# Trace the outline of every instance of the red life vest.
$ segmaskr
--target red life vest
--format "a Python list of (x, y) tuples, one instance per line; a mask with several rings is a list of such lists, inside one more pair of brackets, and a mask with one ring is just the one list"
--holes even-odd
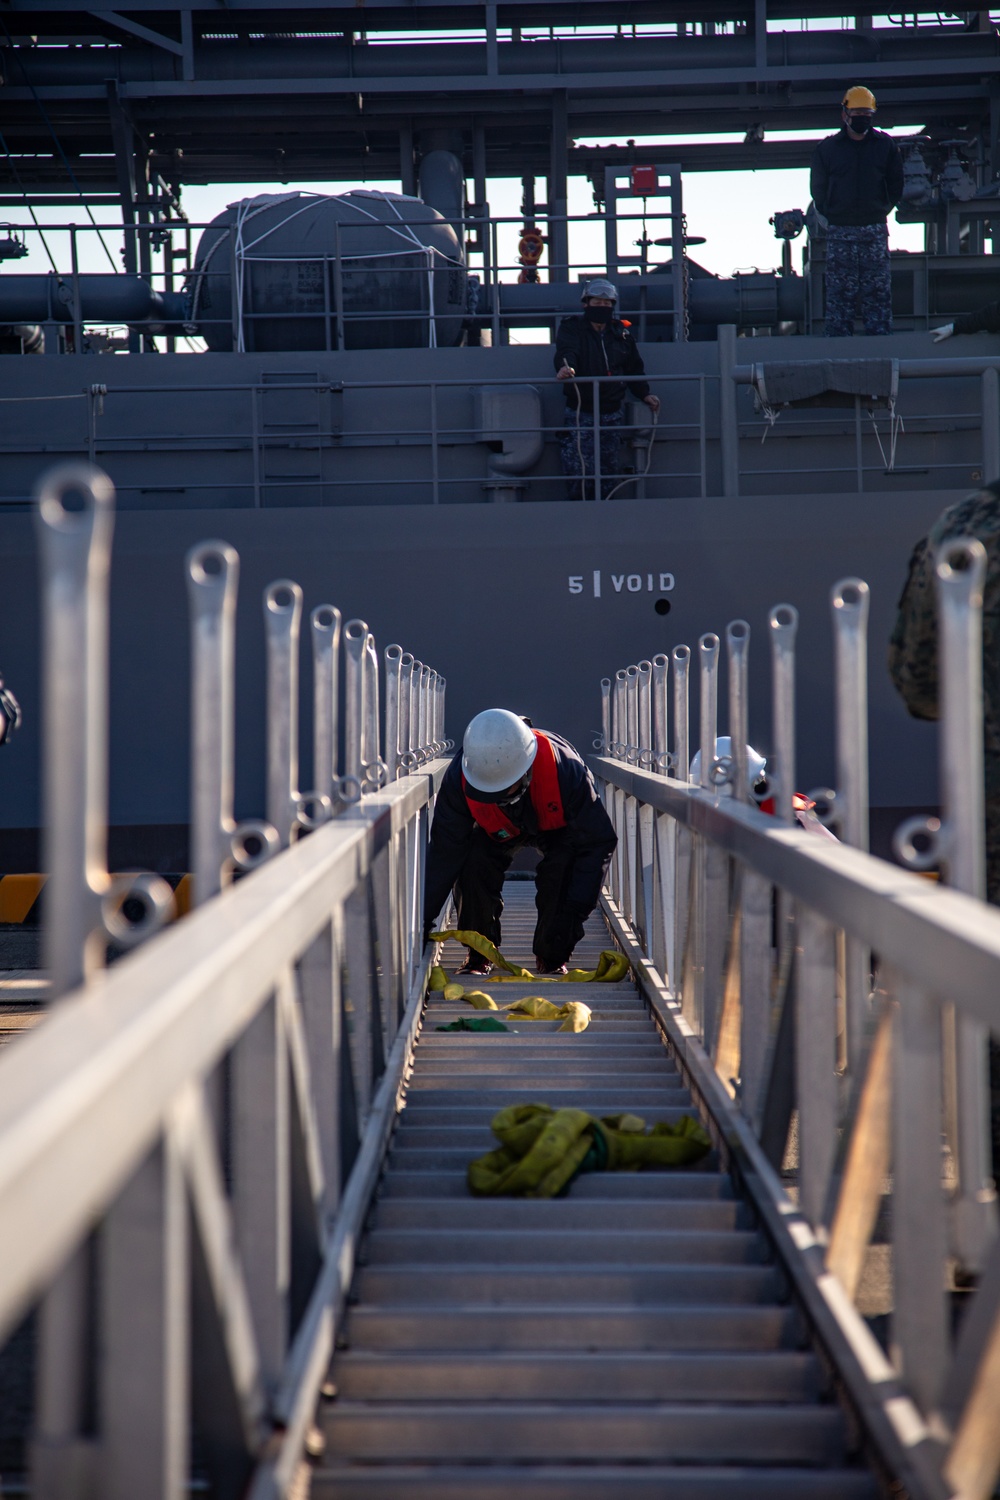
[[(566, 821), (559, 785), (556, 757), (551, 743), (543, 733), (534, 730), (537, 748), (533, 763), (529, 794), (537, 818), (539, 831), (549, 831), (565, 827)], [(522, 832), (507, 816), (499, 804), (475, 801), (463, 775), (463, 789), (470, 812), (474, 820), (490, 837), (502, 842), (516, 837)]]

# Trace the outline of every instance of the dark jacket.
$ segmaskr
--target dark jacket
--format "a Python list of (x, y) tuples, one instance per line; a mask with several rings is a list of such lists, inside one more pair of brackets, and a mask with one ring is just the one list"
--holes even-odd
[[(536, 839), (567, 841), (576, 855), (565, 893), (565, 906), (575, 915), (586, 917), (596, 906), (607, 864), (618, 842), (614, 828), (598, 796), (591, 774), (575, 748), (561, 736), (545, 730), (555, 755), (566, 828), (539, 835), (529, 796), (507, 815), (523, 831), (518, 843), (534, 843)], [(425, 875), (425, 920), (435, 921), (450, 891), (458, 880), (474, 837), (487, 840), (488, 835), (475, 824), (463, 790), (461, 748), (446, 772), (435, 803)]]
[(861, 226), (882, 223), (901, 199), (903, 184), (903, 171), (901, 154), (894, 141), (884, 132), (871, 129), (861, 141), (853, 141), (843, 127), (837, 134), (827, 137), (816, 146), (812, 157), (810, 189), (817, 210), (834, 226)]
[[(643, 360), (629, 329), (620, 320), (613, 320), (601, 331), (597, 332), (583, 315), (562, 320), (557, 332), (554, 362), (557, 371), (566, 363), (580, 376), (641, 376), (644, 372)], [(625, 382), (607, 383), (600, 386), (600, 411), (605, 412), (617, 411), (622, 405), (627, 387), (634, 397), (641, 400), (650, 392), (649, 384), (644, 380), (629, 379)], [(573, 382), (566, 382), (565, 396), (568, 405), (574, 412), (579, 388), (583, 411), (593, 411), (593, 387), (585, 384), (579, 387)]]
[(1000, 301), (994, 301), (968, 314), (954, 318), (954, 332), (958, 334), (969, 334), (979, 332), (1000, 333)]

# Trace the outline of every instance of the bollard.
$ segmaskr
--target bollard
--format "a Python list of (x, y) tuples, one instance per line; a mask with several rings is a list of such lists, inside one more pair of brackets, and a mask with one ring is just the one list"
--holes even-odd
[[(79, 986), (103, 963), (107, 940), (130, 947), (161, 928), (173, 908), (173, 896), (166, 882), (154, 875), (111, 877), (107, 871), (107, 773), (108, 582), (116, 491), (107, 475), (89, 464), (71, 463), (49, 470), (36, 487), (36, 525), (40, 541), (43, 605), (43, 715), (46, 897), (43, 947), (52, 1000)], [(135, 921), (125, 917), (125, 901), (141, 910)]]
[(747, 803), (749, 795), (747, 755), (748, 729), (748, 662), (750, 627), (744, 619), (729, 622), (726, 630), (728, 673), (730, 756), (731, 761), (730, 778), (732, 794), (737, 801)]
[(191, 630), (191, 864), (195, 905), (201, 905), (230, 883), (233, 866), (246, 872), (263, 862), (281, 846), (275, 827), (262, 820), (246, 820), (237, 827), (233, 815), (234, 757), (235, 619), (239, 569), (238, 553), (225, 541), (205, 541), (192, 548), (185, 559)]
[(700, 683), (699, 709), (700, 713), (700, 785), (708, 790), (717, 784), (714, 775), (716, 759), (719, 637), (713, 633), (707, 633), (699, 639)]
[(773, 728), (772, 739), (777, 770), (774, 801), (776, 816), (786, 824), (793, 821), (793, 801), (795, 790), (795, 645), (799, 614), (793, 606), (783, 604), (774, 607), (769, 614), (772, 651), (772, 698)]
[[(982, 672), (982, 594), (986, 565), (986, 551), (978, 540), (963, 538), (941, 544), (935, 562), (939, 617), (940, 746), (945, 868), (950, 886), (982, 899), (985, 895), (984, 792)], [(965, 1272), (980, 1272), (996, 1230), (996, 1199), (990, 1171), (988, 1032), (980, 1023), (951, 1015), (954, 1032), (954, 1083), (945, 1082), (958, 1165), (958, 1185), (954, 1200), (954, 1250)]]

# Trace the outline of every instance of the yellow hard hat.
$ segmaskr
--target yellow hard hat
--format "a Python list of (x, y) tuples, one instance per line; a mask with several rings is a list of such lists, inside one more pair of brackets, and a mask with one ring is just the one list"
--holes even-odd
[(865, 109), (875, 111), (877, 106), (874, 94), (865, 86), (853, 86), (847, 90), (842, 102), (845, 109)]

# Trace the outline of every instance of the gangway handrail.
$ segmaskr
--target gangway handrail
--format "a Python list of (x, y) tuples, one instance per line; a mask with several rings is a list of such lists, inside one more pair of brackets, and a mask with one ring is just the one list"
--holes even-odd
[[(269, 1497), (287, 1493), (301, 1458), (353, 1270), (355, 1249), (395, 1117), (427, 979), (421, 896), (430, 808), (447, 766), (443, 677), (396, 646), (387, 648), (384, 737), (375, 640), (364, 620), (348, 621), (346, 773), (339, 776), (338, 609), (323, 603), (312, 611), (316, 790), (298, 790), (299, 627), (304, 591), (286, 578), (263, 590), (267, 648), (267, 820), (236, 821), (233, 808), (236, 552), (226, 541), (202, 541), (185, 559), (192, 632), (192, 914), (168, 928), (172, 893), (155, 874), (111, 876), (106, 867), (108, 588), (114, 493), (106, 474), (75, 464), (44, 475), (37, 494), (45, 634), (46, 948), (52, 1013), (0, 1056), (0, 1341), (29, 1313), (35, 1314), (37, 1390), (28, 1463), (32, 1493), (76, 1500), (180, 1500), (188, 1493), (193, 1451), (215, 1494)], [(136, 950), (104, 968), (107, 943)]]
[[(879, 1460), (915, 1500), (989, 1500), (1000, 1472), (1000, 1237), (989, 1160), (986, 1040), (1000, 1029), (1000, 910), (982, 901), (982, 587), (987, 556), (978, 540), (944, 541), (934, 559), (941, 683), (942, 819), (911, 819), (895, 835), (901, 868), (866, 852), (866, 584), (849, 578), (834, 586), (830, 599), (837, 642), (838, 790), (810, 793), (823, 818), (859, 847), (825, 837), (810, 799), (796, 827), (794, 717), (794, 608), (783, 604), (770, 611), (774, 721), (767, 781), (751, 789), (745, 758), (717, 747), (718, 636), (700, 640), (700, 785), (688, 779), (688, 647), (674, 647), (674, 750), (667, 751), (668, 658), (623, 669), (602, 684), (602, 730), (592, 764), (620, 838), (604, 908), (729, 1165), (751, 1196), (819, 1342), (824, 1346)], [(888, 1357), (854, 1306), (884, 1192), (891, 1192), (893, 1302)], [(729, 626), (729, 726), (745, 730), (748, 624)], [(946, 1286), (954, 1264), (966, 1290), (964, 1316), (954, 1336)], [(920, 878), (935, 862), (943, 865), (941, 881)], [(780, 1175), (792, 1163), (794, 1198)], [(950, 1170), (942, 1163), (942, 1137), (950, 1148)]]

